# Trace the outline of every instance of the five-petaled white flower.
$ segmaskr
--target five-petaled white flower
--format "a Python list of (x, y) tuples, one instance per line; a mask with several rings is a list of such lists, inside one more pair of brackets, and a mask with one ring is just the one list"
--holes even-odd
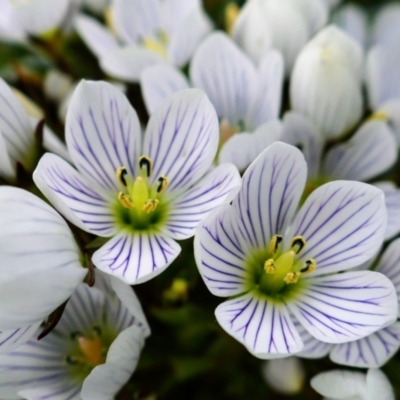
[(88, 271), (81, 264), (81, 254), (70, 230), (63, 218), (51, 207), (33, 194), (21, 189), (3, 186), (0, 190), (0, 220), (3, 228), (0, 233), (0, 251), (1, 255), (0, 288), (2, 295), (0, 306), (0, 351), (4, 352), (17, 347), (31, 338), (35, 333), (45, 318), (68, 299), (83, 280)]
[(94, 253), (92, 260), (96, 267), (105, 272), (116, 276), (130, 284), (144, 282), (161, 273), (178, 255), (181, 249), (174, 239), (181, 240), (193, 236), (198, 223), (217, 206), (226, 201), (230, 201), (237, 191), (241, 181), (237, 169), (231, 164), (221, 165), (208, 174), (217, 150), (218, 142), (218, 120), (214, 109), (204, 93), (197, 89), (189, 89), (175, 94), (164, 102), (152, 115), (142, 142), (142, 134), (136, 113), (122, 93), (111, 85), (104, 82), (81, 82), (75, 93), (68, 111), (66, 125), (66, 140), (68, 149), (78, 171), (59, 157), (48, 153), (43, 157), (34, 173), (34, 181), (43, 193), (66, 218), (82, 229), (110, 240)]
[(397, 314), (397, 298), (394, 286), (388, 278), (376, 272), (363, 271), (339, 273), (365, 262), (375, 254), (382, 242), (386, 226), (386, 212), (382, 191), (370, 185), (351, 181), (335, 181), (322, 186), (311, 194), (295, 217), (294, 213), (303, 191), (307, 175), (307, 166), (301, 152), (293, 146), (278, 142), (268, 147), (250, 166), (244, 174), (242, 187), (232, 205), (221, 206), (200, 223), (195, 236), (195, 255), (197, 264), (204, 281), (211, 292), (218, 296), (234, 296), (216, 309), (216, 317), (223, 329), (246, 346), (249, 351), (261, 358), (283, 357), (302, 351), (304, 344), (293, 321), (300, 323), (313, 337), (327, 343), (341, 343), (362, 338), (395, 321)]
[(41, 341), (31, 340), (14, 351), (0, 356), (0, 367), (2, 372), (0, 378), (0, 397), (6, 398), (77, 400), (111, 400), (130, 377), (136, 366), (145, 338), (150, 332), (139, 303), (130, 287), (112, 277), (103, 276), (99, 272), (96, 276), (96, 287), (90, 288), (85, 284), (81, 284), (70, 298), (63, 315), (55, 330)]

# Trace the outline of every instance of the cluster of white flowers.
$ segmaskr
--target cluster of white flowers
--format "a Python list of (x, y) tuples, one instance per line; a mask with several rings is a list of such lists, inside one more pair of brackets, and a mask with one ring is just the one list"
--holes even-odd
[[(228, 298), (214, 310), (218, 325), (256, 357), (268, 361), (263, 370), (267, 380), (278, 390), (291, 394), (301, 389), (305, 377), (297, 357), (316, 359), (328, 356), (335, 364), (368, 369), (367, 375), (353, 370), (324, 372), (312, 379), (311, 386), (329, 399), (394, 400), (393, 388), (379, 369), (400, 349), (400, 190), (393, 181), (378, 179), (397, 163), (400, 133), (400, 6), (393, 5), (381, 11), (370, 31), (364, 11), (352, 5), (337, 9), (332, 18), (336, 25), (326, 25), (337, 2), (318, 0), (248, 0), (241, 10), (230, 8), (228, 33), (216, 30), (199, 0), (0, 0), (0, 39), (30, 44), (32, 36), (45, 40), (56, 31), (75, 29), (97, 58), (102, 71), (117, 82), (83, 80), (75, 83), (69, 76), (50, 69), (43, 90), (52, 101), (62, 103), (60, 119), (65, 121), (65, 144), (44, 124), (41, 114), (32, 117), (18, 93), (0, 78), (0, 175), (6, 184), (0, 187), (0, 399), (111, 400), (132, 375), (150, 329), (138, 299), (130, 286), (156, 278), (182, 253), (178, 241), (194, 237), (194, 258), (203, 282), (213, 295)], [(120, 85), (139, 84), (150, 119), (144, 128)]]

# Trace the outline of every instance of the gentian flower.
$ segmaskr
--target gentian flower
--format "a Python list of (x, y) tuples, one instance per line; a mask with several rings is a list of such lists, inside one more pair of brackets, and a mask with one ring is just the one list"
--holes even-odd
[[(137, 82), (142, 71), (151, 65), (165, 62), (182, 68), (188, 62), (198, 44), (211, 31), (211, 23), (203, 10), (199, 0), (187, 0), (183, 2), (178, 0), (114, 0), (111, 4), (111, 10), (112, 30), (116, 32), (117, 37), (94, 19), (82, 16), (77, 18), (76, 25), (78, 31), (88, 46), (99, 58), (100, 64), (104, 71), (112, 76), (126, 81)], [(123, 43), (122, 47), (119, 42)]]
[(198, 222), (217, 206), (226, 201), (230, 201), (240, 185), (240, 177), (236, 168), (229, 164), (222, 165), (207, 174), (217, 151), (218, 141), (218, 121), (214, 108), (201, 90), (189, 89), (178, 93), (167, 99), (152, 115), (142, 142), (142, 134), (136, 113), (122, 93), (111, 85), (104, 82), (83, 82), (76, 89), (68, 110), (66, 125), (66, 143), (72, 159), (78, 170), (57, 156), (48, 153), (43, 157), (33, 175), (35, 183), (45, 195), (64, 216), (79, 228), (110, 240), (94, 253), (92, 260), (96, 267), (105, 272), (116, 276), (130, 284), (144, 282), (161, 273), (180, 253), (180, 246), (174, 241), (193, 237)]
[(70, 298), (63, 315), (55, 330), (40, 341), (31, 340), (15, 351), (0, 356), (0, 366), (2, 373), (0, 377), (0, 397), (5, 398), (12, 398), (74, 400), (82, 399), (111, 400), (130, 377), (136, 366), (145, 338), (150, 332), (138, 301), (132, 290), (121, 282), (128, 290), (122, 289), (122, 297), (126, 304), (120, 300), (114, 288), (119, 290), (118, 284), (111, 283), (98, 272), (96, 277), (98, 287), (89, 288), (86, 284), (81, 284)]
[(221, 206), (200, 223), (195, 235), (195, 259), (207, 288), (215, 295), (232, 298), (218, 306), (215, 313), (217, 320), (224, 330), (244, 345), (252, 353), (260, 358), (276, 358), (288, 356), (301, 351), (304, 345), (294, 321), (298, 322), (311, 336), (328, 343), (343, 343), (364, 337), (394, 322), (397, 315), (397, 298), (394, 286), (388, 278), (376, 272), (366, 271), (347, 272), (347, 270), (366, 261), (376, 253), (382, 242), (386, 226), (386, 211), (382, 192), (373, 186), (358, 182), (346, 181), (335, 181), (320, 187), (309, 196), (295, 217), (294, 214), (304, 188), (307, 175), (307, 167), (303, 156), (297, 148), (277, 141), (269, 147), (249, 166), (244, 175), (242, 187), (232, 205)]
[(10, 187), (2, 186), (0, 190), (0, 220), (3, 228), (0, 233), (1, 273), (0, 288), (3, 297), (0, 306), (0, 351), (4, 352), (17, 347), (31, 338), (45, 319), (68, 299), (83, 280), (88, 270), (83, 268), (81, 262), (81, 254), (71, 232), (63, 218), (52, 208), (39, 198), (24, 190)]
[(393, 389), (389, 381), (382, 371), (378, 369), (369, 369), (367, 374), (352, 371), (336, 370), (320, 373), (311, 380), (311, 386), (319, 393), (324, 396), (324, 400), (373, 400), (377, 399), (384, 400), (395, 400)]

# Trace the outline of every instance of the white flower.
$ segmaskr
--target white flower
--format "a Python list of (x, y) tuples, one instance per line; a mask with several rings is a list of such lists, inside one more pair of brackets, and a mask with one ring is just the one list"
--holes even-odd
[[(92, 18), (81, 16), (76, 19), (76, 27), (85, 42), (98, 58), (104, 71), (114, 77), (124, 80), (134, 82), (138, 81), (143, 70), (151, 65), (165, 62), (180, 67), (184, 66), (189, 60), (199, 42), (211, 31), (211, 23), (203, 11), (199, 0), (165, 0), (114, 0), (111, 4), (112, 27), (116, 34), (117, 38), (108, 30)], [(117, 37), (124, 45), (120, 46)]]
[(86, 231), (111, 239), (94, 253), (92, 261), (99, 269), (116, 276), (130, 284), (144, 282), (161, 273), (180, 253), (180, 246), (174, 241), (191, 237), (201, 219), (220, 204), (231, 199), (240, 185), (240, 177), (236, 168), (229, 164), (222, 165), (207, 174), (217, 151), (218, 141), (218, 121), (215, 111), (206, 96), (200, 90), (190, 89), (177, 93), (165, 101), (152, 115), (142, 142), (142, 134), (136, 113), (122, 93), (111, 85), (104, 82), (88, 82), (82, 81), (76, 90), (68, 110), (66, 125), (66, 142), (72, 159), (78, 171), (59, 157), (48, 153), (43, 157), (34, 173), (34, 182), (61, 213), (74, 224)]
[(294, 62), (301, 49), (307, 42), (327, 21), (327, 10), (321, 0), (251, 0), (246, 2), (237, 19), (233, 29), (233, 36), (235, 40), (250, 56), (256, 62), (260, 62), (269, 49), (275, 48), (282, 52), (285, 61), (286, 75), (292, 70)]
[(280, 137), (282, 126), (277, 119), (280, 113), (283, 79), (283, 60), (281, 54), (275, 50), (268, 50), (258, 67), (248, 58), (226, 34), (218, 32), (210, 35), (197, 49), (190, 65), (190, 84), (180, 71), (168, 65), (159, 65), (146, 69), (141, 76), (141, 85), (147, 107), (150, 114), (166, 96), (191, 85), (203, 89), (216, 109), (220, 124), (220, 143), (221, 149), (218, 159), (220, 163), (230, 162), (236, 165), (239, 170), (244, 170), (258, 155), (265, 148)]
[(0, 219), (2, 228), (0, 235), (1, 266), (0, 271), (0, 289), (3, 297), (0, 306), (0, 351), (6, 351), (17, 346), (26, 341), (34, 334), (45, 318), (69, 298), (76, 288), (83, 280), (87, 272), (82, 266), (80, 261), (81, 255), (72, 233), (61, 216), (43, 201), (27, 191), (11, 187), (1, 186), (0, 191)]
[(263, 376), (269, 386), (279, 393), (287, 395), (293, 395), (299, 393), (303, 388), (305, 380), (305, 372), (300, 360), (296, 357), (288, 357), (283, 359), (269, 360), (263, 366)]
[(120, 288), (116, 282), (106, 280), (99, 272), (95, 277), (100, 287), (90, 288), (82, 283), (71, 297), (60, 321), (54, 331), (40, 341), (31, 340), (15, 351), (0, 356), (0, 366), (2, 373), (0, 377), (0, 397), (5, 398), (12, 398), (74, 400), (111, 400), (130, 377), (136, 366), (145, 337), (150, 333), (138, 301), (130, 287)]
[(340, 136), (352, 128), (359, 120), (362, 114), (361, 69), (363, 57), (361, 48), (357, 43), (343, 32), (334, 26), (329, 26), (316, 35), (304, 48), (297, 59), (291, 78), (290, 94), (292, 107), (295, 111), (299, 111), (309, 117), (325, 137), (332, 138)]
[(195, 235), (195, 259), (204, 281), (214, 296), (234, 296), (216, 309), (216, 318), (223, 329), (246, 346), (249, 351), (260, 358), (280, 358), (300, 352), (305, 346), (293, 321), (298, 323), (314, 337), (328, 343), (343, 343), (364, 337), (394, 322), (397, 315), (397, 296), (391, 280), (376, 272), (364, 271), (338, 273), (359, 265), (373, 256), (381, 245), (386, 226), (386, 213), (382, 191), (372, 186), (354, 181), (335, 181), (322, 186), (311, 194), (294, 218), (294, 213), (303, 191), (307, 175), (307, 167), (301, 152), (293, 146), (278, 142), (268, 147), (251, 165), (244, 174), (242, 187), (232, 205), (221, 206), (200, 223)]
[[(17, 98), (11, 88), (0, 77), (0, 176), (9, 181), (15, 181), (17, 172), (17, 163), (21, 163), (28, 172), (34, 170), (39, 153), (35, 131), (38, 120), (29, 116), (22, 103), (28, 101), (21, 97)], [(63, 144), (46, 126), (43, 132), (43, 144), (45, 148), (54, 152), (64, 157), (68, 157)]]
[(395, 396), (390, 383), (385, 375), (378, 369), (369, 369), (366, 375), (359, 372), (340, 370), (336, 370), (320, 373), (311, 380), (311, 386), (327, 400), (395, 400)]
[[(361, 181), (370, 181), (394, 166), (397, 160), (396, 142), (393, 133), (383, 121), (376, 120), (368, 121), (361, 126), (350, 140), (341, 144), (333, 145), (323, 157), (323, 140), (311, 122), (299, 113), (290, 112), (285, 115), (283, 125), (282, 141), (299, 147), (303, 150), (308, 166), (308, 179), (305, 192), (310, 193), (322, 184), (339, 179)], [(386, 241), (400, 232), (400, 205), (399, 201), (400, 191), (392, 184), (381, 182), (374, 184), (385, 193), (385, 202), (388, 213), (388, 223), (385, 235)]]

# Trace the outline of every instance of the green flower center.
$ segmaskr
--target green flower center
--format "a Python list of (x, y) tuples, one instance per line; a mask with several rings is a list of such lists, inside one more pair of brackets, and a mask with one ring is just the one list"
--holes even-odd
[(140, 175), (133, 180), (128, 174), (126, 167), (120, 167), (116, 172), (117, 177), (124, 190), (119, 192), (114, 207), (113, 205), (114, 212), (117, 222), (123, 229), (128, 229), (134, 231), (147, 231), (152, 230), (156, 231), (161, 225), (165, 223), (168, 217), (169, 211), (168, 203), (163, 194), (168, 185), (168, 178), (165, 176), (160, 176), (155, 185), (150, 185), (147, 179), (151, 176), (152, 170), (152, 162), (150, 158), (143, 156), (139, 158)]
[(246, 282), (249, 291), (254, 291), (260, 295), (279, 301), (285, 302), (294, 296), (306, 286), (306, 280), (303, 279), (303, 274), (309, 273), (315, 270), (316, 266), (315, 260), (311, 259), (304, 262), (297, 259), (298, 253), (305, 247), (306, 243), (305, 239), (301, 236), (297, 236), (292, 239), (290, 250), (283, 251), (282, 246), (283, 237), (279, 235), (275, 235), (270, 242), (268, 248), (263, 249), (256, 251), (247, 259), (245, 264), (247, 273)]

